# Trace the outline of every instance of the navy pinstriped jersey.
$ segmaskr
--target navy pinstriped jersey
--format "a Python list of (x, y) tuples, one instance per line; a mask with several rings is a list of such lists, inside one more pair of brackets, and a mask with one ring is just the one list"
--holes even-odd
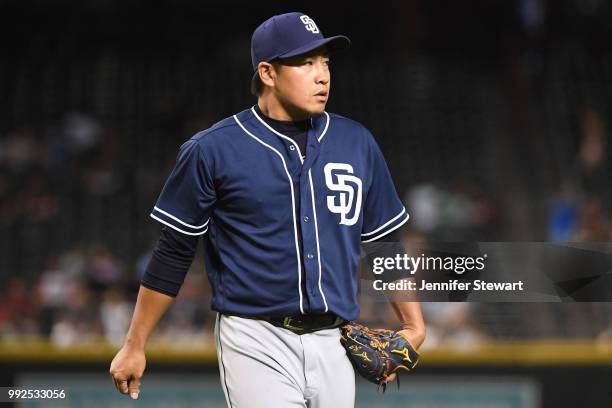
[(275, 131), (251, 108), (230, 117), (195, 135), (181, 146), (175, 167), (167, 180), (151, 214), (153, 218), (187, 235), (206, 235), (206, 268), (213, 291), (212, 309), (223, 312), (257, 316), (282, 316), (303, 313), (332, 312), (348, 320), (356, 319), (359, 313), (357, 298), (357, 270), (362, 242), (374, 241), (395, 230), (408, 220), (408, 216), (395, 189), (383, 156), (369, 131), (358, 123), (338, 115), (325, 113), (312, 119), (304, 159), (299, 147), (292, 139)]

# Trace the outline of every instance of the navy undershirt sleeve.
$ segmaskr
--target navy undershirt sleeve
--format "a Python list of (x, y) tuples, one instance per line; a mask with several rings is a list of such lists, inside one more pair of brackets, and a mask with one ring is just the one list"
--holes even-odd
[(400, 236), (399, 232), (396, 230), (376, 240), (372, 241), (373, 242), (389, 242), (393, 243), (400, 242)]
[(178, 294), (180, 288), (191, 265), (197, 249), (198, 236), (187, 235), (174, 230), (165, 226), (162, 229), (158, 242), (143, 276), (141, 280), (142, 285), (152, 290), (174, 297)]

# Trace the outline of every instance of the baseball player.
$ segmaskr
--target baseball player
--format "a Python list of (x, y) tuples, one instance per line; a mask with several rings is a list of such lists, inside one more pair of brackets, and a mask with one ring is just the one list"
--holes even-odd
[[(216, 311), (215, 335), (221, 381), (228, 407), (354, 407), (355, 381), (353, 368), (340, 341), (340, 326), (358, 317), (357, 274), (361, 243), (385, 239), (398, 240), (397, 231), (409, 218), (397, 194), (381, 151), (369, 131), (358, 122), (324, 111), (330, 92), (330, 55), (350, 45), (347, 36), (324, 37), (312, 18), (297, 12), (274, 16), (261, 24), (252, 34), (251, 55), (254, 72), (251, 89), (258, 97), (257, 104), (198, 133), (181, 146), (176, 163), (150, 215), (162, 224), (161, 236), (141, 283), (133, 318), (124, 345), (111, 363), (110, 372), (119, 391), (137, 399), (145, 366), (146, 339), (177, 294), (193, 258), (199, 235), (204, 237), (206, 271), (213, 290), (212, 309)], [(425, 329), (418, 302), (391, 302), (403, 326), (398, 333), (416, 349), (423, 342)]]

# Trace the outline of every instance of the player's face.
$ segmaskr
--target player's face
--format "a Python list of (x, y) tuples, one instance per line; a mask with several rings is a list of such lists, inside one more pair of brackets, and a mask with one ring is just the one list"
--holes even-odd
[(277, 74), (274, 87), (276, 96), (286, 110), (295, 112), (295, 116), (299, 116), (298, 112), (304, 112), (310, 115), (317, 115), (323, 113), (329, 96), (330, 88), (330, 58), (324, 49), (320, 49), (307, 54), (283, 60), (281, 64), (277, 66)]

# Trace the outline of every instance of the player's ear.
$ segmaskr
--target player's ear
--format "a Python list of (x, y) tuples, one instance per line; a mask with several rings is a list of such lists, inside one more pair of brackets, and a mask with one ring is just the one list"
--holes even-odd
[(260, 62), (258, 66), (258, 70), (261, 81), (263, 84), (272, 87), (274, 86), (274, 82), (276, 77), (276, 73), (275, 68), (271, 63), (265, 62)]

